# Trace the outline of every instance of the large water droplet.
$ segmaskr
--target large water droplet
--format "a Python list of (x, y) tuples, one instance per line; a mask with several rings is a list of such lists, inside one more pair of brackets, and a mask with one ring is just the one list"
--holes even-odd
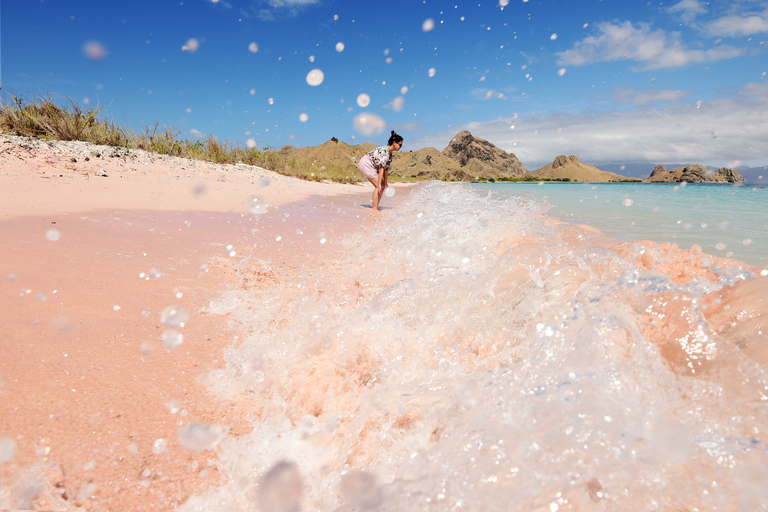
[(166, 439), (162, 438), (158, 438), (160, 439), (155, 440), (152, 447), (152, 452), (155, 454), (159, 454), (166, 450), (168, 444)]
[(322, 70), (318, 69), (313, 69), (307, 74), (306, 79), (307, 83), (311, 86), (318, 86), (323, 82), (324, 78), (324, 74)]
[(223, 434), (222, 430), (219, 426), (214, 424), (200, 423), (193, 422), (186, 425), (179, 431), (179, 442), (184, 449), (197, 452), (198, 451), (210, 450), (214, 448), (220, 443), (223, 438)]
[(385, 123), (379, 116), (371, 113), (362, 113), (357, 115), (354, 119), (353, 125), (356, 130), (367, 136), (380, 134), (384, 131)]
[(165, 326), (173, 328), (180, 328), (185, 326), (190, 317), (188, 310), (182, 306), (173, 305), (167, 307), (161, 312), (160, 319)]
[(198, 40), (194, 38), (190, 38), (185, 45), (182, 46), (182, 51), (184, 51), (192, 53), (196, 52), (199, 48), (200, 44)]
[(374, 474), (364, 471), (353, 471), (341, 478), (341, 493), (346, 503), (354, 507), (366, 510), (373, 509), (381, 505), (383, 497), (381, 490)]
[(13, 438), (9, 437), (2, 437), (0, 440), (0, 465), (12, 459), (16, 452), (16, 444)]
[(251, 42), (248, 47), (250, 52), (254, 53), (258, 52), (258, 44), (255, 42)]
[(49, 229), (46, 233), (45, 235), (47, 240), (52, 241), (58, 241), (60, 238), (60, 231), (56, 229)]
[(369, 95), (365, 93), (361, 93), (357, 98), (357, 104), (362, 108), (366, 108), (370, 103), (370, 97)]
[(422, 25), (422, 29), (424, 32), (428, 32), (434, 29), (434, 20), (430, 18), (424, 21)]
[[(263, 199), (256, 195), (250, 195), (246, 200), (246, 205), (248, 209), (251, 213), (259, 215), (267, 213), (268, 209), (267, 210), (268, 205)], [(263, 186), (260, 181), (259, 186)]]
[(86, 43), (83, 47), (83, 51), (88, 58), (95, 60), (102, 60), (106, 55), (106, 50), (104, 46), (100, 43), (95, 41), (91, 41)]
[(335, 47), (337, 52), (342, 52), (345, 48), (345, 47), (344, 43), (340, 42), (338, 42)]
[(170, 349), (174, 349), (183, 343), (183, 334), (182, 334), (174, 329), (168, 329), (162, 333), (161, 338), (162, 342)]
[(288, 462), (279, 462), (268, 471), (261, 480), (258, 493), (258, 502), (261, 510), (265, 512), (298, 512), (300, 508), (303, 483), (301, 475), (296, 464)]

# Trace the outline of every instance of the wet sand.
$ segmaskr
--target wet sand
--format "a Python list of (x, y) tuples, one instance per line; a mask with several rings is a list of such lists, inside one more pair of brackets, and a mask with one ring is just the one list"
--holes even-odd
[[(192, 423), (221, 425), (224, 434), (236, 436), (250, 430), (242, 409), (210, 396), (202, 379), (207, 371), (223, 366), (222, 352), (242, 335), (227, 316), (210, 311), (211, 301), (229, 286), (253, 286), (290, 275), (293, 265), (333, 256), (343, 235), (371, 222), (369, 187), (305, 182), (247, 166), (225, 166), (157, 157), (136, 151), (128, 154), (76, 143), (51, 143), (2, 136), (0, 140), (0, 295), (4, 316), (0, 370), (0, 441), (0, 507), (27, 509), (168, 510), (219, 481), (214, 450), (190, 451), (179, 444), (179, 429)], [(160, 339), (169, 328), (160, 320), (163, 309), (177, 305), (189, 311), (189, 320), (179, 329), (184, 342), (172, 349)], [(271, 206), (265, 214), (249, 213), (245, 199), (254, 193)], [(243, 260), (261, 262), (243, 272)]]

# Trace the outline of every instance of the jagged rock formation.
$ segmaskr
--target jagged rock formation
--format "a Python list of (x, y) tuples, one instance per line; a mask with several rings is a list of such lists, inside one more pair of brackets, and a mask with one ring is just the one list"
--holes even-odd
[(743, 183), (746, 181), (739, 172), (733, 169), (723, 167), (714, 172), (701, 165), (689, 165), (668, 171), (662, 166), (657, 166), (652, 172), (647, 181), (654, 182), (677, 182), (700, 183)]
[(650, 180), (655, 176), (661, 176), (668, 172), (664, 165), (657, 165), (650, 174), (649, 179)]
[(466, 171), (469, 176), (483, 176), (488, 178), (515, 177), (519, 178), (528, 176), (530, 173), (513, 153), (508, 153), (485, 140), (474, 136), (468, 131), (464, 130), (455, 135), (447, 147), (443, 150), (442, 154), (459, 163)]
[(585, 182), (603, 182), (616, 181), (633, 180), (635, 179), (607, 171), (603, 171), (594, 166), (580, 162), (576, 156), (572, 156), (559, 155), (552, 163), (533, 172), (532, 176), (544, 179), (555, 179)]

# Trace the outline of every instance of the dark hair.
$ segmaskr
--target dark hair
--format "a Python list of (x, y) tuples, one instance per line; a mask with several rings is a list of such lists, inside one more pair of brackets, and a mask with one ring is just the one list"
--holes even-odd
[(402, 142), (403, 138), (399, 135), (393, 130), (392, 129), (391, 134), (391, 135), (388, 141), (388, 145), (391, 145), (396, 142)]

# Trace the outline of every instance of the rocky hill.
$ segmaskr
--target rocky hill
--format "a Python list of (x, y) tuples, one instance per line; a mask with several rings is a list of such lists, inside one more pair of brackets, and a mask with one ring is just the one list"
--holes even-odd
[(677, 182), (700, 183), (743, 183), (746, 181), (740, 173), (733, 169), (723, 167), (714, 172), (701, 165), (692, 165), (676, 168), (670, 171), (663, 166), (659, 165), (654, 168), (647, 181), (652, 182)]
[(302, 148), (298, 148), (288, 145), (281, 148), (280, 153), (291, 158), (310, 164), (314, 163), (318, 165), (323, 165), (332, 164), (350, 168), (356, 170), (359, 158), (376, 147), (375, 145), (369, 142), (362, 144), (353, 146), (335, 139), (332, 139), (318, 146), (310, 146)]
[(532, 173), (533, 177), (545, 179), (570, 179), (571, 181), (588, 182), (603, 182), (633, 180), (637, 179), (606, 171), (603, 171), (594, 166), (580, 162), (576, 156), (570, 156), (560, 155), (550, 164), (539, 169)]
[(396, 153), (392, 165), (392, 174), (397, 176), (416, 177), (422, 179), (429, 179), (465, 181), (476, 179), (477, 175), (470, 175), (459, 163), (440, 152), (435, 147), (428, 147), (413, 152), (401, 153)]
[[(441, 152), (432, 147), (424, 148), (414, 151), (395, 153), (390, 175), (442, 180), (471, 181), (481, 178), (491, 179), (522, 177), (530, 174), (514, 154), (505, 152), (487, 141), (473, 136), (467, 131), (462, 131), (454, 137), (447, 147)], [(334, 138), (319, 146), (299, 148), (288, 145), (281, 148), (280, 153), (285, 156), (306, 163), (318, 165), (337, 165), (355, 171), (360, 157), (377, 146), (369, 142), (358, 145), (349, 145)]]
[(443, 150), (442, 154), (459, 163), (471, 176), (482, 176), (496, 179), (504, 177), (524, 178), (530, 174), (513, 153), (508, 153), (485, 140), (474, 136), (468, 131), (464, 130), (455, 135), (447, 147)]

